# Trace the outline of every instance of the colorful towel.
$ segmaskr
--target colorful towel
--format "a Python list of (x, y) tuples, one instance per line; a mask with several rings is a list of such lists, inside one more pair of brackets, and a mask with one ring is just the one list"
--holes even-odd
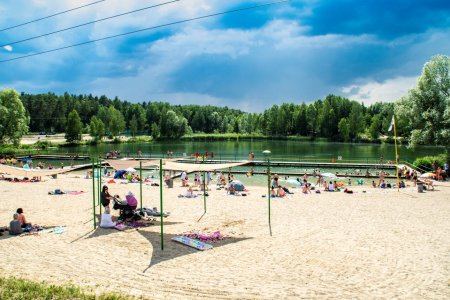
[(202, 251), (211, 249), (214, 247), (213, 246), (202, 242), (197, 240), (195, 240), (185, 236), (176, 236), (172, 238), (173, 241), (181, 243), (185, 245)]
[(213, 233), (207, 232), (203, 233), (199, 231), (193, 231), (189, 232), (185, 232), (180, 235), (182, 236), (189, 237), (189, 238), (197, 240), (204, 242), (216, 242), (225, 238), (219, 231), (211, 232)]
[(67, 194), (72, 195), (79, 195), (87, 192), (81, 191), (68, 191)]

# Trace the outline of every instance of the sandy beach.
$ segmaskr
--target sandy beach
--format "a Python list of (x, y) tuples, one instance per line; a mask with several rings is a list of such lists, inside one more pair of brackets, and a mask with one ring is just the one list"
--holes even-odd
[[(263, 187), (247, 187), (250, 191), (247, 197), (227, 196), (224, 190), (211, 190), (207, 199), (207, 213), (203, 216), (203, 197), (189, 199), (176, 197), (186, 191), (176, 179), (174, 189), (164, 188), (164, 211), (170, 211), (172, 215), (165, 219), (164, 236), (165, 250), (160, 249), (160, 224), (157, 220), (153, 226), (123, 231), (97, 228), (94, 232), (92, 218), (92, 181), (71, 173), (37, 183), (12, 183), (0, 180), (0, 225), (8, 225), (17, 207), (22, 207), (29, 221), (41, 225), (52, 226), (65, 225), (65, 232), (61, 234), (47, 233), (37, 236), (10, 236), (6, 234), (0, 237), (0, 251), (2, 258), (0, 276), (12, 276), (58, 284), (75, 284), (88, 291), (101, 292), (108, 291), (151, 299), (409, 299), (450, 299), (450, 183), (438, 183), (435, 190), (419, 194), (414, 188), (384, 190), (367, 187), (352, 187), (354, 194), (334, 193), (302, 194), (298, 191), (288, 197), (272, 199), (272, 237), (269, 233), (267, 211), (267, 198), (260, 197), (268, 190)], [(171, 241), (171, 237), (189, 230), (214, 231), (219, 230), (229, 238), (213, 244), (214, 249), (202, 252)], [(159, 207), (159, 187), (143, 186), (144, 207)], [(129, 190), (139, 195), (139, 184), (109, 184), (110, 192), (124, 196)], [(56, 189), (86, 191), (78, 195), (48, 195), (48, 191)]]

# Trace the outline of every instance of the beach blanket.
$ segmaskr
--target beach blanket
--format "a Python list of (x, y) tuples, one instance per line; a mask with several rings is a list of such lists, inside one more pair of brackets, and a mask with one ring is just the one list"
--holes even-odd
[[(150, 217), (152, 217), (161, 216), (161, 212), (159, 212), (155, 206), (152, 210), (152, 208), (149, 208), (143, 207), (142, 210), (138, 210)], [(164, 212), (163, 215), (163, 217), (168, 217), (170, 214), (170, 212)]]
[(202, 251), (211, 249), (214, 247), (213, 246), (197, 240), (184, 236), (176, 236), (171, 239), (171, 240), (185, 245)]
[(199, 196), (197, 194), (187, 195), (180, 194), (179, 193), (178, 198), (195, 198)]
[(33, 225), (30, 231), (22, 233), (21, 236), (25, 236), (29, 235), (40, 236), (40, 235), (48, 233), (61, 234), (65, 232), (65, 230), (64, 226), (48, 227), (48, 228), (37, 225)]
[(185, 232), (181, 234), (180, 235), (204, 242), (216, 242), (225, 238), (226, 237), (219, 232), (221, 231), (209, 232), (201, 232), (196, 230), (194, 231)]
[(79, 195), (87, 192), (81, 191), (67, 191), (66, 193), (70, 195)]

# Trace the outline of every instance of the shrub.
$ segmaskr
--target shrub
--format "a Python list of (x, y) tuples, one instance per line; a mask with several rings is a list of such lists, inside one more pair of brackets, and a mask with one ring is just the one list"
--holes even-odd
[(439, 166), (443, 166), (445, 162), (446, 158), (446, 155), (444, 154), (440, 154), (442, 155), (434, 156), (428, 156), (416, 158), (416, 159), (413, 163), (414, 166), (420, 168), (424, 168), (432, 169), (434, 161), (436, 161), (438, 165)]

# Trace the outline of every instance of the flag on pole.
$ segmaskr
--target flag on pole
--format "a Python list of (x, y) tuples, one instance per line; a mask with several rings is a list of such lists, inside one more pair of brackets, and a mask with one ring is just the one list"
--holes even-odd
[(390, 131), (393, 129), (393, 128), (395, 124), (395, 122), (394, 115), (393, 115), (390, 125), (389, 129), (387, 130)]

